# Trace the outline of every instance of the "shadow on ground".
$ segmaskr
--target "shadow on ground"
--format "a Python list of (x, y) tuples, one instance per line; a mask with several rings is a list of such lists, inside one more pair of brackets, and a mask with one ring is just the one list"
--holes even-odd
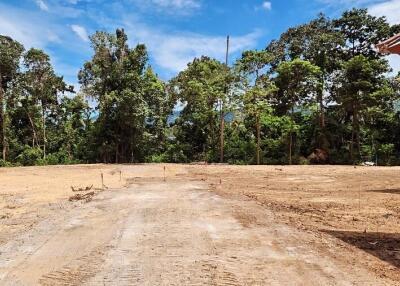
[(324, 232), (334, 236), (349, 244), (353, 245), (362, 250), (377, 257), (382, 260), (389, 263), (394, 266), (400, 269), (400, 234), (396, 233), (371, 233), (357, 232), (341, 231), (321, 230)]
[(399, 194), (400, 196), (400, 189), (379, 189), (375, 190), (368, 190), (368, 192), (382, 193), (393, 194)]

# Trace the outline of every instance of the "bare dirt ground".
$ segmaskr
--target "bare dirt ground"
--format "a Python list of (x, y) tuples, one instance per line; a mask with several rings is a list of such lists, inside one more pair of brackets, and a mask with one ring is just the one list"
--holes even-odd
[[(283, 167), (273, 166), (254, 167), (185, 165), (166, 165), (164, 182), (164, 165), (99, 165), (85, 166), (67, 166), (0, 169), (0, 285), (400, 285), (400, 168), (304, 166)], [(73, 189), (90, 187), (95, 196), (90, 200), (69, 201), (70, 197), (76, 195)], [(102, 186), (102, 173), (106, 188)]]

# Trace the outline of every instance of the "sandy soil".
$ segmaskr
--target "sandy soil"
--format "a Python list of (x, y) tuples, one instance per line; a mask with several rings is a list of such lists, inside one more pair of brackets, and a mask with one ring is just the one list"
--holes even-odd
[[(99, 165), (85, 166), (67, 166), (0, 169), (0, 285), (400, 285), (400, 183), (398, 179), (400, 168), (306, 167), (281, 167), (271, 166), (255, 167), (166, 165), (164, 182), (164, 165)], [(75, 189), (90, 187), (96, 193), (91, 201), (68, 201), (76, 193), (71, 190), (72, 185)], [(102, 173), (106, 188), (102, 186)]]

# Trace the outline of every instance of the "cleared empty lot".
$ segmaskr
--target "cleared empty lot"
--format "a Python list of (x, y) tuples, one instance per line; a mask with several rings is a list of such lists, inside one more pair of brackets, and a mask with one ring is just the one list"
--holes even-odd
[[(0, 280), (2, 285), (274, 285), (394, 285), (400, 280), (400, 168), (377, 168), (310, 166), (277, 167), (273, 166), (148, 165), (99, 165), (85, 166), (67, 166), (0, 169)], [(76, 194), (73, 190), (88, 187), (95, 193), (91, 200), (69, 201)]]

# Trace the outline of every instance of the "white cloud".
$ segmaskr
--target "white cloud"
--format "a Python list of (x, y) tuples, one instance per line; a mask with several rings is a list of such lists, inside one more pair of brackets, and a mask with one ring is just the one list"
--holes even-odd
[[(28, 49), (32, 47), (43, 48), (49, 43), (59, 42), (60, 40), (57, 32), (59, 28), (47, 21), (46, 17), (41, 17), (31, 12), (23, 11), (5, 6), (0, 4), (0, 34), (7, 35), (20, 42)], [(35, 25), (31, 24), (35, 22)]]
[(148, 2), (152, 2), (153, 4), (154, 5), (159, 6), (164, 8), (168, 8), (187, 9), (200, 8), (200, 2), (196, 0), (151, 0)]
[(320, 2), (329, 5), (333, 6), (350, 7), (360, 6), (364, 5), (378, 3), (383, 1), (379, 0), (317, 0)]
[(368, 8), (370, 13), (373, 15), (378, 16), (386, 16), (390, 24), (400, 24), (400, 0), (392, 0), (385, 2), (381, 3), (372, 5)]
[(141, 0), (134, 0), (138, 7), (143, 9), (170, 14), (190, 14), (195, 11), (201, 8), (201, 0), (149, 0), (145, 1)]
[(49, 9), (45, 2), (42, 0), (36, 0), (36, 3), (39, 8), (44, 11), (48, 11)]
[(84, 41), (87, 42), (89, 42), (89, 39), (88, 34), (85, 28), (81, 26), (77, 25), (71, 25), (71, 28), (73, 32), (75, 32), (76, 35)]
[[(174, 72), (178, 72), (184, 69), (188, 63), (192, 61), (194, 57), (199, 57), (203, 55), (223, 60), (226, 49), (226, 38), (222, 36), (213, 36), (195, 35), (181, 36), (177, 35), (173, 36), (164, 36), (159, 34), (151, 39), (149, 48), (157, 64), (164, 68)], [(235, 53), (254, 46), (259, 33), (255, 33), (231, 38), (231, 45), (230, 49), (232, 53)]]
[(272, 9), (272, 3), (269, 1), (264, 1), (262, 5), (262, 9), (266, 10), (268, 11)]
[[(190, 33), (186, 33), (181, 31), (175, 32), (170, 32), (162, 30), (158, 30), (139, 22), (133, 23), (130, 21), (125, 23), (126, 31), (132, 43), (138, 42), (145, 43), (149, 50), (151, 57), (157, 65), (171, 73), (182, 71), (193, 58), (203, 56), (208, 56), (223, 61), (225, 56), (226, 48), (226, 36), (214, 36)], [(261, 35), (260, 31), (255, 31), (248, 34), (240, 36), (232, 36), (230, 42), (230, 51), (231, 55), (256, 46), (257, 40)]]
[[(159, 28), (148, 25), (138, 17), (136, 13), (130, 14), (125, 13), (119, 14), (122, 19), (111, 17), (101, 13), (92, 18), (90, 12), (95, 10), (84, 11), (86, 19), (95, 20), (99, 26), (111, 32), (117, 27), (125, 27), (132, 46), (138, 42), (145, 43), (149, 51), (151, 63), (156, 65), (159, 71), (165, 77), (169, 77), (182, 70), (196, 57), (204, 55), (223, 61), (225, 56), (226, 42), (226, 35), (208, 35), (186, 32), (179, 30), (172, 30), (168, 28)], [(68, 17), (63, 14), (55, 14), (60, 3), (68, 3), (73, 4), (75, 0), (47, 0), (51, 5), (51, 13), (42, 14), (37, 11), (32, 11), (6, 5), (0, 3), (0, 34), (5, 34), (10, 36), (24, 44), (26, 48), (35, 47), (44, 49), (49, 48), (46, 52), (53, 51), (52, 58), (61, 57), (54, 62), (58, 72), (64, 75), (72, 81), (72, 76), (77, 70), (67, 64), (69, 59), (58, 53), (51, 43), (62, 43), (61, 47), (64, 54), (67, 50), (71, 55), (75, 53), (90, 55), (90, 47), (87, 43), (89, 39), (87, 30), (79, 24), (68, 25), (63, 21), (57, 21), (61, 16), (64, 21)], [(258, 40), (261, 35), (260, 31), (254, 31), (247, 34), (232, 36), (230, 50), (232, 59), (245, 49), (255, 48)], [(175, 7), (176, 9), (169, 9), (175, 13), (178, 8), (186, 11), (201, 8), (201, 0), (148, 0), (147, 3), (151, 2), (158, 7)], [(82, 41), (73, 40), (78, 36)], [(79, 0), (75, 2), (84, 2)]]

